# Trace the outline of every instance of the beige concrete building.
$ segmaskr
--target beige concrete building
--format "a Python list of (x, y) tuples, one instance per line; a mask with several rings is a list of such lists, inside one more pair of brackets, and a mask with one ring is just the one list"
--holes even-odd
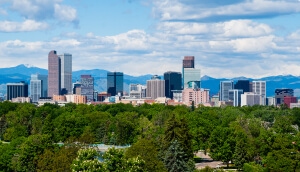
[(209, 101), (209, 90), (204, 90), (188, 88), (182, 91), (182, 102), (187, 105), (191, 105), (194, 100), (194, 105), (202, 104), (210, 102)]

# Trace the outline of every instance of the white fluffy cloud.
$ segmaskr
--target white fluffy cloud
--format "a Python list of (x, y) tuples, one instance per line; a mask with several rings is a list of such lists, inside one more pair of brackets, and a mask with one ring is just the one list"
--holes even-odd
[(212, 1), (209, 3), (208, 1), (184, 0), (154, 0), (153, 2), (154, 6), (153, 11), (154, 16), (163, 20), (186, 20), (209, 21), (216, 21), (241, 18), (261, 18), (280, 15), (296, 13), (300, 12), (300, 2), (297, 0), (260, 0), (230, 1), (229, 0), (227, 4), (222, 1)]
[(26, 32), (31, 31), (44, 30), (48, 28), (49, 27), (47, 23), (34, 21), (35, 20), (25, 20), (24, 22), (20, 22), (4, 21), (0, 21), (0, 32)]
[(6, 9), (2, 9), (2, 11), (0, 7), (0, 14), (3, 10), (2, 14), (3, 13), (10, 10), (15, 12), (27, 20), (31, 20), (48, 22), (52, 20), (57, 20), (63, 22), (68, 22), (73, 23), (77, 25), (79, 20), (77, 14), (77, 10), (74, 8), (70, 6), (62, 4), (62, 0), (12, 0), (10, 1), (4, 1), (0, 3), (5, 4), (7, 5), (3, 6), (7, 8)]

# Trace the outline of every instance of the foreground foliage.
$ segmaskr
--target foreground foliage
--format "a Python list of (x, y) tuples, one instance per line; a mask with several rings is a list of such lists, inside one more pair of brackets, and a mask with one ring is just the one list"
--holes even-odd
[[(0, 102), (0, 171), (71, 171), (71, 164), (76, 164), (84, 169), (94, 166), (100, 169), (116, 170), (115, 167), (142, 166), (145, 171), (174, 171), (179, 170), (194, 171), (193, 155), (199, 150), (203, 150), (215, 160), (221, 160), (229, 166), (234, 166), (245, 171), (295, 171), (300, 170), (300, 135), (298, 126), (300, 125), (300, 108), (289, 109), (283, 106), (278, 108), (264, 106), (242, 107), (194, 107), (194, 109), (184, 106), (167, 106), (159, 104), (146, 104), (136, 107), (125, 104), (101, 105), (82, 105), (68, 104), (64, 107), (48, 104), (39, 107), (26, 103), (21, 104), (6, 102)], [(112, 157), (106, 157), (106, 161), (102, 162), (96, 161), (94, 154), (80, 157), (78, 151), (92, 143), (101, 143), (113, 145), (132, 145), (121, 153), (117, 151), (111, 153)], [(144, 163), (137, 165), (137, 160)], [(81, 171), (73, 166), (73, 170)]]

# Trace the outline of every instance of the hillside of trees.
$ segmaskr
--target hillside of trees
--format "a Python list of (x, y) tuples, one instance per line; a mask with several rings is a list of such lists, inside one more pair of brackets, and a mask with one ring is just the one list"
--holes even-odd
[[(143, 171), (156, 172), (171, 171), (196, 171), (194, 157), (196, 152), (203, 150), (215, 160), (219, 160), (231, 167), (246, 171), (295, 171), (300, 170), (300, 135), (298, 127), (300, 123), (300, 108), (289, 109), (285, 106), (277, 107), (264, 106), (242, 107), (203, 107), (169, 106), (158, 104), (145, 104), (135, 107), (129, 104), (94, 105), (78, 104), (68, 104), (63, 107), (51, 104), (46, 104), (40, 107), (27, 103), (17, 104), (19, 103), (0, 102), (0, 171)], [(109, 145), (131, 145), (126, 149), (111, 149), (103, 154), (87, 146), (96, 143), (101, 143)], [(207, 168), (206, 171), (213, 170)]]

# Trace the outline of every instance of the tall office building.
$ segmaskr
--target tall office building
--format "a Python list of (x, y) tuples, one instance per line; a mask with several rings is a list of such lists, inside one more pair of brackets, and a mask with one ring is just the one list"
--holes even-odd
[(266, 105), (266, 81), (253, 81), (252, 84), (252, 92), (253, 92), (260, 95), (260, 105)]
[(194, 68), (194, 56), (184, 56), (183, 63), (183, 68)]
[(275, 92), (275, 101), (276, 105), (279, 105), (284, 103), (284, 98), (287, 97), (293, 97), (294, 95), (294, 90), (292, 89), (287, 88), (284, 88), (280, 89), (276, 89)]
[(67, 53), (58, 56), (56, 51), (54, 50), (53, 50), (49, 52), (48, 57), (48, 97), (53, 97), (53, 95), (61, 95), (65, 94), (72, 93), (72, 55)]
[(61, 73), (60, 68), (61, 70), (60, 63), (60, 59), (57, 54), (55, 50), (53, 50), (49, 52), (48, 57), (48, 97), (53, 97), (53, 95), (60, 95), (61, 87)]
[(81, 95), (87, 96), (86, 97), (87, 102), (90, 102), (94, 101), (94, 78), (90, 75), (81, 75), (81, 87), (80, 85), (81, 91)]
[(111, 96), (115, 96), (119, 94), (123, 95), (123, 73), (121, 72), (108, 72), (107, 75), (107, 94), (108, 92)]
[(23, 82), (17, 83), (7, 83), (7, 100), (12, 100), (13, 98), (22, 97), (28, 97), (28, 84), (22, 81)]
[(222, 101), (229, 101), (229, 90), (232, 90), (233, 88), (233, 81), (220, 81), (219, 100)]
[(241, 94), (243, 94), (243, 90), (241, 89), (231, 89), (233, 90), (229, 90), (229, 101), (232, 101), (233, 103), (233, 105), (234, 107), (241, 106)]
[(48, 92), (48, 79), (47, 75), (33, 74), (31, 75), (30, 86), (30, 95), (32, 102), (38, 102), (39, 98), (42, 97), (47, 97), (48, 95), (47, 90)]
[(243, 90), (243, 94), (245, 92), (251, 92), (250, 89), (250, 81), (248, 80), (238, 80), (234, 85), (234, 89), (235, 89)]
[(201, 73), (200, 69), (188, 68), (184, 68), (183, 71), (184, 71), (183, 74), (184, 72), (183, 79), (183, 88), (186, 89), (184, 88), (189, 88), (188, 83), (191, 82), (197, 83), (198, 88), (201, 88), (200, 81), (201, 83)]
[(60, 93), (62, 94), (71, 94), (72, 92), (72, 55), (67, 53), (62, 54), (64, 55), (59, 55), (59, 56), (61, 63), (61, 89), (64, 90)]
[(155, 99), (159, 97), (165, 97), (165, 80), (161, 80), (161, 78), (156, 75), (155, 75), (150, 79), (152, 80), (147, 80), (147, 85), (146, 96), (152, 98), (150, 99)]
[(169, 71), (164, 73), (165, 87), (165, 96), (169, 98), (173, 99), (173, 94), (172, 90), (181, 90), (181, 80), (182, 76), (180, 72), (173, 72)]

